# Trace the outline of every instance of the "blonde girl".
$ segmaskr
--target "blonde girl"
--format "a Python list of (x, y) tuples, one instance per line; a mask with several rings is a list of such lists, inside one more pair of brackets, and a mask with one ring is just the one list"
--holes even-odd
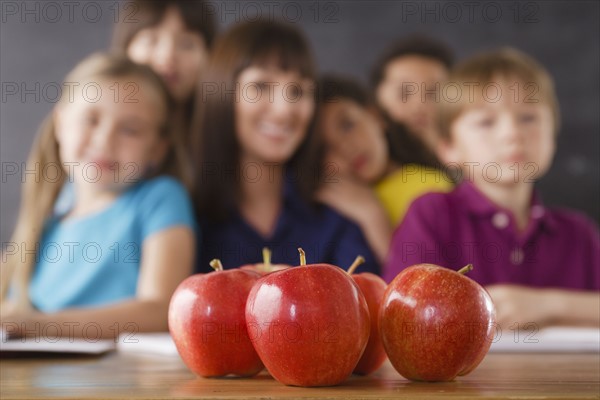
[[(85, 59), (66, 77), (60, 101), (44, 123), (34, 143), (27, 166), (44, 171), (58, 170), (57, 174), (42, 174), (41, 179), (27, 179), (23, 185), (22, 204), (13, 238), (3, 251), (1, 274), (2, 326), (13, 333), (40, 334), (48, 323), (57, 328), (60, 335), (107, 337), (123, 331), (153, 331), (166, 329), (168, 301), (177, 284), (191, 272), (194, 255), (194, 219), (187, 193), (177, 179), (180, 173), (177, 160), (182, 148), (168, 127), (172, 102), (163, 81), (149, 67), (136, 64), (123, 57), (95, 54)], [(72, 206), (59, 212), (55, 204), (59, 193), (67, 181), (72, 183), (74, 199)]]

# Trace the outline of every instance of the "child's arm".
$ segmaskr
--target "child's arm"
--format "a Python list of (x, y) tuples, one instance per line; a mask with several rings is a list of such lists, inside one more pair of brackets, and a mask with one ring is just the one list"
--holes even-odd
[(517, 323), (519, 328), (529, 328), (525, 325), (533, 323), (540, 327), (551, 325), (591, 326), (600, 327), (600, 292), (586, 291), (577, 291), (561, 289), (542, 289), (513, 285), (491, 285), (486, 288), (490, 294), (496, 307), (497, 317), (497, 322), (502, 328), (510, 329), (517, 328)]
[(111, 338), (123, 331), (145, 332), (167, 330), (167, 315), (170, 298), (178, 284), (191, 273), (195, 250), (194, 234), (191, 228), (183, 226), (174, 226), (148, 236), (143, 243), (136, 298), (97, 308), (86, 308), (66, 310), (51, 314), (33, 313), (25, 315), (2, 316), (2, 327), (28, 335), (39, 335), (47, 330), (43, 327), (49, 323), (47, 331), (54, 336), (58, 330), (49, 327), (58, 325), (63, 336), (76, 337), (98, 337)]
[(373, 251), (379, 263), (383, 264), (388, 251), (392, 233), (392, 226), (382, 204), (380, 202), (371, 188), (355, 181), (349, 177), (338, 178), (338, 182), (325, 184), (318, 194), (318, 199), (357, 224), (361, 229), (370, 247)]

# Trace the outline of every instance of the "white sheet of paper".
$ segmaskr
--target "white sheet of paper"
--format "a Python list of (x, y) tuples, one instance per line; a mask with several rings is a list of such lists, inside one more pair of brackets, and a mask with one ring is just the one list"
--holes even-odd
[(151, 354), (171, 356), (179, 356), (175, 345), (169, 333), (167, 332), (160, 332), (156, 333), (142, 333), (124, 334), (120, 335), (117, 344), (117, 351), (132, 352), (146, 354)]
[(54, 337), (50, 338), (41, 337), (22, 339), (24, 338), (7, 339), (5, 335), (1, 335), (0, 348), (0, 352), (25, 352), (30, 353), (34, 352), (39, 353), (84, 354), (97, 355), (114, 350), (116, 347), (114, 340), (94, 340), (68, 337), (58, 338)]
[[(90, 354), (101, 354), (115, 349), (119, 351), (172, 356), (179, 356), (176, 347), (169, 333), (148, 333), (122, 334), (116, 343), (112, 340), (101, 340), (95, 341), (87, 339), (67, 338), (7, 339), (3, 331), (0, 331), (0, 352), (24, 352), (67, 353)], [(494, 340), (489, 352), (595, 352), (600, 353), (600, 328), (548, 327), (536, 332), (507, 330), (502, 331)]]
[(547, 327), (536, 332), (528, 331), (502, 330), (496, 337), (491, 345), (490, 352), (600, 352), (600, 329), (596, 328), (562, 327)]

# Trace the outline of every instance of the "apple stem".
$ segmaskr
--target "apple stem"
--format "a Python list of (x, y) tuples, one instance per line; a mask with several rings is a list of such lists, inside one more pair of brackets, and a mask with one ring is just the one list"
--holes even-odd
[(267, 267), (271, 265), (271, 256), (272, 252), (271, 251), (268, 247), (264, 247), (262, 250), (263, 262), (266, 267), (267, 265)]
[(216, 271), (223, 271), (223, 266), (220, 260), (218, 259), (214, 259), (209, 262), (210, 266)]
[(299, 253), (300, 257), (300, 264), (301, 266), (305, 266), (306, 264), (306, 256), (304, 250), (302, 248), (298, 248)]
[(464, 275), (469, 272), (473, 269), (473, 265), (471, 264), (469, 264), (465, 266), (458, 271), (459, 274)]
[(360, 256), (357, 256), (351, 266), (348, 268), (347, 273), (348, 275), (352, 275), (357, 268), (362, 264), (366, 261), (365, 260), (363, 256), (359, 255)]

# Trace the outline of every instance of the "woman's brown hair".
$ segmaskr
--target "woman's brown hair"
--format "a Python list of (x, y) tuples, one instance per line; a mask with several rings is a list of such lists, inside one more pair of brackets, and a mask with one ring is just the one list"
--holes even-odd
[[(195, 119), (192, 124), (192, 136), (195, 140), (194, 150), (196, 167), (196, 197), (199, 215), (214, 220), (221, 220), (226, 217), (229, 207), (236, 206), (235, 201), (238, 197), (239, 179), (232, 179), (230, 174), (222, 174), (227, 170), (239, 171), (240, 148), (236, 137), (234, 104), (236, 97), (236, 82), (241, 72), (252, 65), (273, 66), (285, 71), (297, 71), (301, 77), (316, 81), (316, 74), (312, 55), (306, 40), (300, 32), (292, 26), (277, 22), (265, 21), (241, 23), (230, 29), (215, 44), (197, 96)], [(313, 196), (319, 184), (320, 178), (315, 172), (321, 160), (321, 148), (317, 142), (319, 137), (313, 133), (315, 117), (313, 117), (306, 138), (286, 165), (287, 169), (293, 171), (297, 179), (297, 187), (303, 199), (310, 204), (313, 200)]]
[[(37, 178), (25, 180), (22, 186), (22, 199), (15, 230), (9, 244), (16, 247), (16, 251), (4, 251), (0, 277), (0, 300), (3, 306), (10, 286), (16, 291), (16, 307), (23, 309), (30, 308), (28, 285), (33, 269), (38, 258), (39, 244), (45, 224), (52, 215), (58, 195), (66, 182), (67, 171), (63, 171), (56, 179)], [(64, 80), (65, 83), (80, 82), (101, 79), (134, 79), (137, 84), (153, 88), (164, 100), (165, 116), (172, 114), (173, 102), (168, 91), (161, 78), (152, 71), (149, 67), (137, 64), (123, 57), (97, 53), (86, 58), (75, 67)], [(27, 168), (44, 171), (50, 168), (62, 168), (59, 152), (59, 144), (56, 137), (54, 115), (50, 114), (44, 121), (35, 139), (27, 161)], [(167, 116), (160, 127), (160, 133), (170, 143), (170, 150), (163, 163), (152, 171), (152, 176), (167, 174), (180, 178), (182, 169), (180, 157), (183, 147), (172, 130)], [(57, 104), (59, 106), (71, 101), (67, 84), (62, 91), (63, 95)], [(23, 249), (36, 249), (36, 255), (32, 256), (25, 253)]]

